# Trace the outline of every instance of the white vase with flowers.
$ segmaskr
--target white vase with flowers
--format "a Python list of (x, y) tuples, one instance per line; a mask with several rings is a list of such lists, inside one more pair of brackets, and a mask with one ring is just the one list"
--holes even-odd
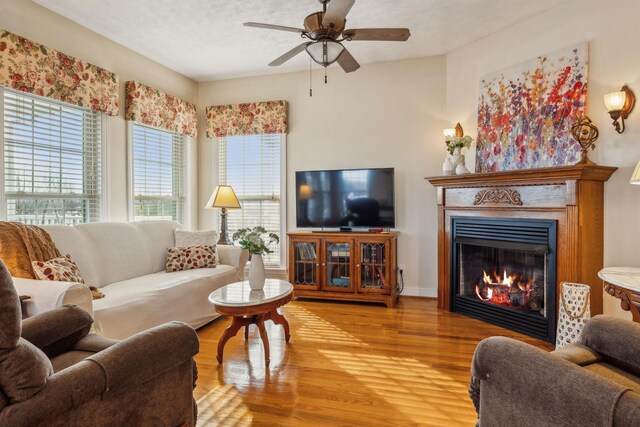
[(268, 233), (264, 227), (258, 226), (251, 228), (244, 228), (237, 231), (233, 234), (234, 241), (238, 241), (240, 247), (247, 250), (251, 253), (251, 260), (249, 268), (249, 285), (252, 290), (260, 290), (264, 288), (266, 274), (264, 264), (263, 255), (274, 252), (268, 247), (274, 243), (279, 243), (279, 238), (277, 234), (273, 233)]

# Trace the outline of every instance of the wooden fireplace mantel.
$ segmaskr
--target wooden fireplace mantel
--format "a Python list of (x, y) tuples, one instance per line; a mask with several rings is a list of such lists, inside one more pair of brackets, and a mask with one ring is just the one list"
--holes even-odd
[(450, 250), (451, 246), (450, 233), (451, 217), (458, 216), (551, 219), (557, 220), (557, 288), (564, 281), (584, 283), (592, 287), (591, 298), (591, 315), (602, 314), (602, 286), (598, 274), (603, 265), (604, 183), (618, 169), (614, 167), (591, 165), (570, 166), (460, 175), (430, 177), (424, 178), (437, 188), (438, 220), (438, 308), (450, 310), (451, 304)]

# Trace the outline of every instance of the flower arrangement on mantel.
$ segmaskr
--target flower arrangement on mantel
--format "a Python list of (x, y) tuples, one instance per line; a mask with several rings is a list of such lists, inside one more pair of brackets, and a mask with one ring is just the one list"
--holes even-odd
[(472, 137), (468, 136), (453, 136), (446, 139), (445, 142), (450, 155), (453, 155), (456, 148), (466, 148), (468, 149), (473, 141)]
[[(265, 254), (269, 254), (273, 252), (269, 247), (273, 243), (279, 243), (279, 238), (277, 234), (273, 233), (267, 233), (267, 230), (261, 226), (257, 226), (252, 228), (244, 228), (235, 232), (232, 237), (234, 241), (238, 241), (240, 247), (247, 250), (253, 254), (261, 255)], [(267, 237), (263, 238), (264, 234)]]

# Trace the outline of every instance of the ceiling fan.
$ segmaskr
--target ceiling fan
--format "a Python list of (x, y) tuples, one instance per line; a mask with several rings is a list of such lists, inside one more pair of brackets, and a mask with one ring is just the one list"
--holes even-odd
[(349, 73), (357, 70), (361, 66), (343, 45), (343, 41), (405, 41), (411, 36), (408, 28), (389, 28), (345, 29), (347, 15), (354, 4), (356, 0), (318, 0), (323, 6), (323, 11), (309, 14), (304, 21), (304, 29), (291, 27), (251, 22), (244, 23), (244, 26), (299, 33), (301, 37), (311, 40), (295, 47), (270, 63), (269, 66), (279, 66), (305, 50), (316, 63), (326, 67), (337, 61), (344, 71)]

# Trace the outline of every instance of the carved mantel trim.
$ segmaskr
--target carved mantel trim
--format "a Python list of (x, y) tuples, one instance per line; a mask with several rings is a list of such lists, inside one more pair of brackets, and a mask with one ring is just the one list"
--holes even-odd
[(497, 204), (510, 204), (518, 206), (522, 206), (523, 204), (520, 193), (517, 190), (501, 188), (491, 188), (487, 189), (481, 190), (476, 193), (473, 205), (479, 205), (492, 203)]

